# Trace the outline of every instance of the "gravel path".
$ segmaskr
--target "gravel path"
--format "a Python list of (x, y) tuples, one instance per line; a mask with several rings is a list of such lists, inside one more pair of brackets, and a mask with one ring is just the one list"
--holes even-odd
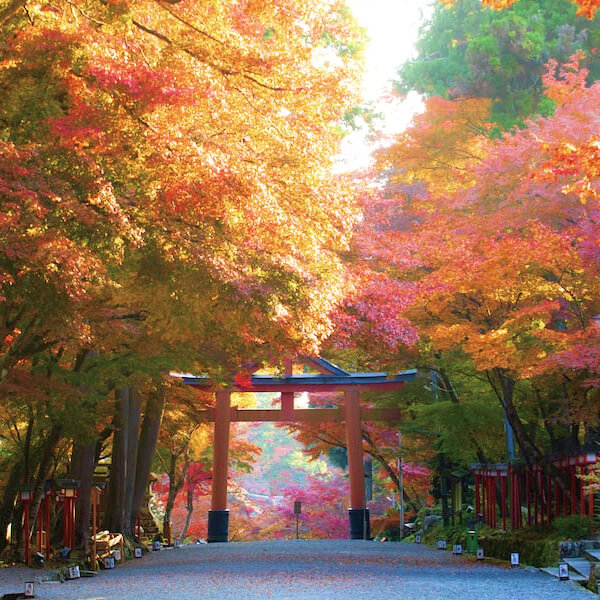
[[(561, 582), (534, 569), (516, 569), (473, 561), (472, 557), (460, 556), (416, 544), (334, 540), (312, 541), (278, 541), (184, 546), (152, 553), (112, 570), (102, 571), (95, 577), (57, 583), (35, 583), (36, 598), (70, 600), (168, 600), (196, 598), (226, 600), (331, 600), (335, 599), (370, 600), (388, 599), (419, 600), (427, 599), (526, 600), (592, 599), (596, 596), (571, 582)], [(0, 569), (0, 594), (23, 591), (23, 582), (41, 578), (41, 571), (20, 567)]]

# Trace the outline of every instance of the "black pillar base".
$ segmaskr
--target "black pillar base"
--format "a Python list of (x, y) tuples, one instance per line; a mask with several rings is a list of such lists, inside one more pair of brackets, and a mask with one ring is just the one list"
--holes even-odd
[(209, 510), (208, 517), (208, 526), (207, 541), (208, 543), (219, 542), (228, 542), (229, 510)]
[(362, 539), (371, 540), (369, 509), (355, 509), (349, 508), (350, 534), (350, 539)]

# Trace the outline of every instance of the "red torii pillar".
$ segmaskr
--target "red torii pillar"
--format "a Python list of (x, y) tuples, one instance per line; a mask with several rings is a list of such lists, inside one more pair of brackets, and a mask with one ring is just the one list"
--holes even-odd
[(208, 525), (207, 542), (228, 542), (229, 512), (227, 508), (227, 487), (230, 420), (230, 403), (231, 391), (217, 391), (216, 396), (216, 403), (214, 429), (213, 469), (211, 509), (208, 514)]
[(351, 539), (370, 539), (370, 525), (369, 512), (365, 504), (365, 489), (361, 423), (360, 414), (359, 394), (357, 390), (353, 389), (345, 391), (345, 401), (346, 435), (348, 459), (348, 469), (350, 484), (350, 503), (349, 514)]

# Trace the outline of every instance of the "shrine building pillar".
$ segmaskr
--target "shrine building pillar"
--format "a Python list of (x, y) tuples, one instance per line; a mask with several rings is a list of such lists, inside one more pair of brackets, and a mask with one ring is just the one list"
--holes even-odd
[(219, 390), (216, 394), (213, 453), (213, 471), (211, 509), (208, 515), (208, 527), (207, 542), (228, 542), (229, 512), (227, 508), (227, 489), (230, 422), (230, 402), (231, 392)]
[(365, 503), (365, 483), (362, 442), (362, 435), (360, 413), (359, 394), (357, 390), (351, 389), (345, 392), (345, 404), (346, 434), (348, 461), (348, 468), (350, 484), (350, 503), (349, 514), (351, 539), (370, 539), (370, 528), (369, 513)]

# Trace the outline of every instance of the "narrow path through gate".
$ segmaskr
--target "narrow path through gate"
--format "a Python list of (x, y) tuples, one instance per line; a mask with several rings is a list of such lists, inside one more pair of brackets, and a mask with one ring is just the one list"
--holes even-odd
[[(321, 358), (302, 357), (298, 361), (315, 369), (318, 373), (293, 374), (292, 361), (286, 361), (285, 375), (279, 376), (253, 374), (247, 385), (232, 385), (228, 390), (216, 390), (216, 408), (205, 411), (204, 421), (214, 422), (214, 452), (211, 509), (208, 516), (208, 542), (228, 542), (229, 512), (227, 508), (227, 487), (230, 423), (238, 421), (251, 422), (320, 422), (345, 421), (350, 489), (349, 525), (351, 539), (363, 539), (365, 530), (370, 531), (368, 510), (365, 503), (364, 475), (361, 425), (363, 421), (398, 422), (400, 415), (399, 409), (361, 409), (359, 399), (361, 391), (383, 391), (396, 390), (415, 378), (417, 370), (406, 370), (391, 379), (386, 373), (350, 373)], [(281, 394), (281, 407), (277, 409), (239, 409), (231, 404), (232, 392), (275, 392)], [(344, 407), (295, 409), (294, 404), (294, 393), (319, 391), (344, 392)], [(208, 378), (177, 374), (186, 384), (206, 390), (214, 389)]]

